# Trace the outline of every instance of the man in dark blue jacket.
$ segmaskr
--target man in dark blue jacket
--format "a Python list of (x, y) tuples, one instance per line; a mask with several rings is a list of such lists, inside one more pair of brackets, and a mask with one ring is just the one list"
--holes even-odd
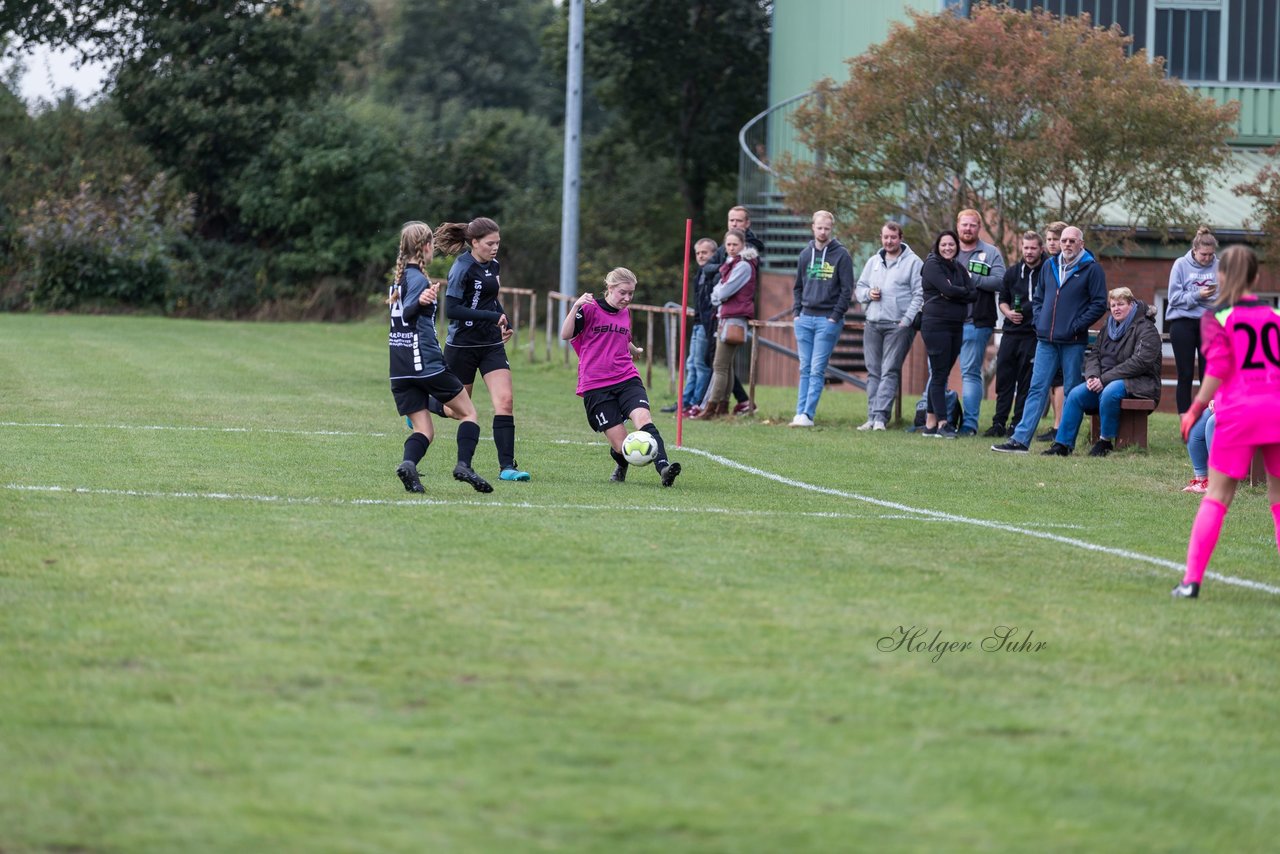
[(1058, 368), (1062, 368), (1066, 395), (1082, 381), (1083, 360), (1090, 326), (1105, 314), (1107, 309), (1107, 288), (1105, 274), (1091, 253), (1084, 248), (1082, 230), (1070, 226), (1063, 230), (1060, 240), (1061, 253), (1045, 262), (1033, 302), (1033, 316), (1036, 328), (1037, 342), (1031, 385), (1023, 415), (1008, 441), (992, 446), (992, 450), (1009, 453), (1026, 453), (1035, 429), (1044, 413), (1052, 380)]

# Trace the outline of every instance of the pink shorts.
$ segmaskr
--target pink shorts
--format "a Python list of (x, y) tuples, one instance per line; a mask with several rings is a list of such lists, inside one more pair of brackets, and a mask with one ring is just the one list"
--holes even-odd
[(1251, 462), (1256, 450), (1261, 450), (1263, 457), (1265, 468), (1269, 475), (1280, 478), (1280, 444), (1271, 444), (1259, 446), (1249, 445), (1229, 445), (1224, 442), (1214, 441), (1210, 447), (1208, 466), (1238, 480), (1248, 477)]

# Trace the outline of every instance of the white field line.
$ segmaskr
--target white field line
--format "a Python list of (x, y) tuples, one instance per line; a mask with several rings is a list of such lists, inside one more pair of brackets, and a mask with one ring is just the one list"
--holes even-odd
[[(937, 511), (912, 507), (898, 503), (837, 489), (810, 484), (740, 463), (703, 450), (684, 446), (680, 450), (704, 457), (728, 468), (732, 468), (782, 484), (817, 493), (863, 502), (890, 510), (922, 515), (936, 520), (970, 525), (1047, 540), (1082, 549), (1176, 570), (1180, 573), (1185, 569), (1183, 564), (1129, 550), (1100, 545), (1075, 538), (1024, 527)], [(1280, 596), (1280, 587), (1206, 571), (1206, 577), (1219, 582)]]
[[(854, 513), (830, 511), (755, 510), (719, 507), (696, 507), (652, 504), (642, 505), (610, 504), (606, 505), (554, 503), (542, 504), (527, 501), (415, 498), (391, 499), (343, 499), (207, 492), (176, 492), (39, 485), (8, 483), (3, 488), (10, 491), (36, 493), (51, 493), (169, 499), (196, 499), (318, 506), (460, 506), (547, 511), (562, 510), (579, 510), (593, 512), (618, 511), (770, 517), (802, 517), (841, 520), (901, 520), (908, 519), (919, 522), (945, 522), (949, 520), (896, 513)], [(1077, 525), (1047, 524), (1046, 527), (1068, 528), (1075, 529)]]
[[(1129, 550), (1100, 545), (1035, 529), (914, 507), (842, 490), (810, 484), (740, 463), (700, 449), (684, 446), (678, 450), (698, 455), (724, 466), (803, 490), (866, 503), (926, 520), (964, 524), (1048, 540), (1084, 550), (1110, 555), (1182, 572), (1183, 564)], [(291, 504), (387, 504), (471, 505), (528, 509), (549, 509), (545, 506), (526, 502), (446, 501), (431, 499), (360, 499), (356, 500), (293, 498), (274, 496), (246, 496), (212, 493), (173, 493), (88, 489), (8, 484), (5, 488), (15, 490), (169, 498), (209, 498), (221, 500), (245, 500)], [(392, 434), (333, 431), (301, 431), (266, 428), (224, 428), (193, 426), (73, 424), (18, 422), (0, 422), (0, 427), (195, 431), (216, 432), (385, 437)], [(660, 506), (576, 505), (556, 504), (557, 508), (587, 510), (633, 510), (639, 512), (695, 512), (746, 515), (777, 515), (779, 511), (743, 511), (724, 508), (697, 508)], [(1280, 587), (1209, 571), (1205, 577), (1223, 583), (1280, 596)], [(834, 518), (870, 518), (854, 514), (798, 513), (788, 511), (784, 514)], [(603, 446), (601, 441), (551, 440), (553, 444)], [(881, 515), (886, 519), (903, 518), (898, 516)]]
[(842, 520), (906, 518), (899, 514), (847, 513), (828, 511), (777, 511), (714, 507), (695, 507), (653, 504), (641, 505), (609, 504), (542, 504), (526, 501), (467, 499), (406, 498), (400, 499), (353, 499), (297, 497), (235, 493), (199, 492), (176, 492), (18, 484), (4, 484), (4, 489), (18, 492), (58, 494), (112, 496), (163, 499), (194, 499), (267, 503), (285, 505), (326, 506), (460, 506), (511, 509), (528, 509), (537, 511), (572, 510), (599, 512), (616, 511), (772, 517), (794, 517), (798, 516)]
[(120, 424), (78, 424), (23, 422), (7, 422), (0, 422), (0, 428), (68, 429), (85, 430), (120, 430), (237, 433), (249, 434), (257, 433), (311, 436), (354, 436), (385, 437), (393, 434), (383, 432), (362, 432), (327, 430), (294, 430), (271, 428), (217, 427), (205, 426), (140, 425)]

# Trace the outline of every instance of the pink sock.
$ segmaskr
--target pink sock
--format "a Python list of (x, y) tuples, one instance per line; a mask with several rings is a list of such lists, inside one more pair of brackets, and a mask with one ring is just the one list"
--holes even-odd
[(1206, 496), (1202, 500), (1191, 531), (1187, 553), (1186, 572), (1182, 583), (1200, 583), (1216, 545), (1227, 509), (1225, 505)]
[(1275, 523), (1277, 546), (1278, 551), (1280, 551), (1280, 503), (1271, 505), (1271, 510)]

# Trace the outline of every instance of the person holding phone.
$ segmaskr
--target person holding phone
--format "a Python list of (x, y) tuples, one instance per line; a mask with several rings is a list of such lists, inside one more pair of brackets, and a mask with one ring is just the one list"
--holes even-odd
[(1200, 318), (1217, 299), (1218, 289), (1218, 241), (1207, 226), (1201, 226), (1194, 237), (1190, 251), (1175, 262), (1171, 270), (1166, 305), (1166, 326), (1175, 358), (1177, 382), (1176, 391), (1176, 407), (1179, 414), (1185, 413), (1191, 404), (1193, 376), (1198, 376), (1200, 383), (1204, 381), (1205, 363), (1201, 348)]

